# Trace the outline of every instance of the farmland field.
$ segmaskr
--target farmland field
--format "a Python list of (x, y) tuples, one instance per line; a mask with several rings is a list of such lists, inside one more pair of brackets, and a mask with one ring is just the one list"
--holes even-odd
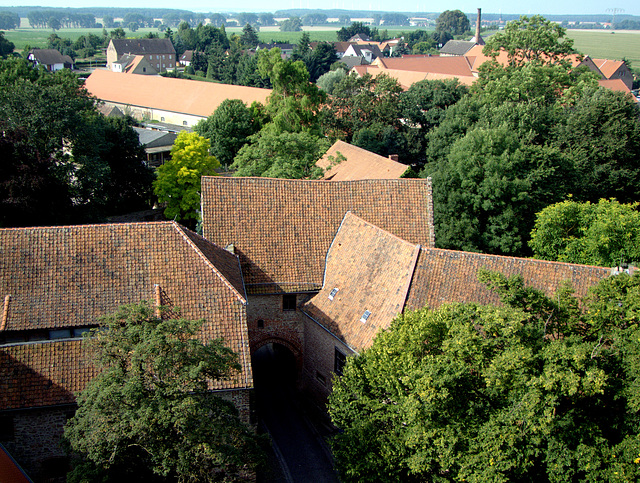
[[(574, 45), (577, 50), (593, 58), (628, 59), (631, 63), (633, 68), (640, 69), (640, 31), (618, 31), (614, 33), (606, 31), (580, 30), (568, 30), (567, 35), (574, 40)], [(25, 46), (47, 48), (47, 39), (54, 32), (49, 29), (41, 29), (22, 28), (5, 32), (5, 37), (15, 44), (15, 51), (22, 52)], [(289, 43), (297, 43), (302, 32), (280, 32), (278, 27), (263, 27), (259, 32), (259, 37), (262, 42), (275, 41)], [(337, 41), (336, 32), (338, 28), (333, 26), (322, 26), (320, 27), (305, 27), (304, 31), (308, 32), (312, 41)], [(79, 37), (87, 33), (102, 36), (102, 29), (60, 29), (55, 33), (62, 38), (69, 38), (74, 41)], [(141, 37), (150, 32), (158, 33), (157, 29), (151, 28), (142, 28), (134, 33), (126, 30), (127, 35), (131, 37)], [(415, 26), (403, 28), (388, 29), (389, 35), (397, 35), (404, 31), (416, 30)], [(242, 33), (240, 27), (228, 27), (226, 30), (229, 35)]]
[(616, 60), (628, 59), (634, 69), (640, 69), (640, 31), (616, 31), (614, 32), (602, 31), (567, 30), (567, 37), (574, 39), (574, 47), (582, 53), (588, 55), (593, 58), (605, 58)]

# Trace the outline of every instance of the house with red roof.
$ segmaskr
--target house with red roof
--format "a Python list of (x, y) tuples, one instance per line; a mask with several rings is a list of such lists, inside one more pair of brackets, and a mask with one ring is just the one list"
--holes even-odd
[(179, 316), (204, 321), (198, 337), (204, 342), (221, 337), (225, 344), (237, 354), (241, 369), (229, 380), (211, 382), (211, 390), (220, 396), (234, 402), (245, 422), (249, 421), (249, 396), (253, 383), (249, 351), (246, 312), (247, 300), (238, 257), (174, 222), (159, 222), (50, 227), (0, 229), (0, 416), (3, 428), (0, 442), (35, 480), (64, 476), (67, 465), (60, 441), (65, 420), (74, 414), (76, 396), (97, 372), (81, 336), (92, 327), (97, 327), (101, 316), (115, 312), (120, 305), (146, 300), (157, 307), (167, 307), (164, 317)]
[(316, 165), (324, 170), (323, 180), (342, 181), (373, 179), (400, 179), (407, 171), (409, 166), (398, 162), (398, 155), (391, 155), (387, 158), (342, 141), (338, 139), (318, 162), (317, 160)]

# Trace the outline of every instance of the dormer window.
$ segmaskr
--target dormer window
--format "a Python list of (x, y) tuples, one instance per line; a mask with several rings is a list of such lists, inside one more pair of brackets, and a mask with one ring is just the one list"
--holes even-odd
[(338, 293), (339, 289), (337, 288), (333, 288), (330, 293), (328, 297), (329, 300), (333, 300), (337, 293)]
[(366, 309), (362, 316), (360, 320), (363, 323), (367, 322), (367, 321), (371, 314), (371, 311), (367, 310)]

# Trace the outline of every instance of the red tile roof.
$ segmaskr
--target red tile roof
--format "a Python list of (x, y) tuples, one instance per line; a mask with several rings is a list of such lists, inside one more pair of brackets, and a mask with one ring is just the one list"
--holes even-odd
[(624, 65), (623, 61), (604, 59), (592, 59), (594, 63), (602, 73), (606, 79), (610, 79), (614, 73)]
[(85, 85), (90, 94), (104, 101), (134, 106), (147, 107), (172, 112), (188, 114), (204, 117), (210, 116), (225, 99), (239, 99), (249, 106), (255, 101), (265, 104), (271, 90), (265, 89), (172, 78), (134, 74), (126, 75), (105, 70), (95, 70), (87, 79)]
[[(304, 306), (304, 312), (356, 351), (369, 346), (378, 330), (387, 328), (395, 316), (402, 311), (420, 247), (405, 241), (368, 223), (351, 213), (347, 213), (327, 255), (323, 289)], [(366, 321), (361, 320), (366, 309), (370, 314)], [(334, 289), (338, 289), (333, 298), (329, 298)]]
[[(0, 229), (0, 302), (5, 301), (1, 328), (4, 332), (55, 329), (96, 324), (98, 317), (113, 312), (122, 304), (156, 300), (156, 285), (161, 292), (161, 303), (180, 310), (181, 317), (205, 320), (199, 337), (205, 340), (222, 337), (226, 345), (239, 354), (242, 371), (234, 380), (214, 383), (216, 388), (252, 387), (246, 320), (246, 299), (238, 258), (174, 222), (156, 223), (133, 223), (35, 228)], [(50, 352), (57, 343), (27, 344), (16, 346), (6, 345), (0, 348), (5, 357), (23, 362), (36, 373), (48, 364), (46, 359), (39, 360), (47, 347)], [(72, 354), (66, 360), (70, 367), (60, 364), (61, 377), (75, 371), (76, 357)]]
[(508, 276), (519, 274), (524, 278), (525, 284), (543, 291), (548, 295), (552, 295), (562, 282), (569, 281), (578, 296), (585, 296), (589, 289), (603, 279), (610, 275), (610, 269), (606, 268), (494, 255), (438, 249), (423, 248), (420, 254), (406, 304), (406, 309), (413, 310), (427, 306), (435, 308), (445, 302), (475, 302), (485, 304), (499, 302), (499, 297), (477, 280), (477, 273), (480, 268), (496, 271)]
[[(408, 243), (352, 214), (347, 214), (328, 252), (323, 289), (305, 304), (303, 310), (313, 319), (356, 351), (369, 346), (378, 330), (387, 328), (395, 316), (404, 310), (414, 310), (427, 306), (434, 308), (448, 302), (499, 303), (499, 297), (476, 279), (480, 267), (510, 276), (516, 274), (523, 276), (526, 285), (542, 290), (549, 295), (553, 295), (562, 282), (569, 281), (578, 296), (585, 296), (589, 289), (610, 274), (610, 269), (606, 268), (482, 254), (421, 247)], [(359, 320), (365, 309), (372, 313), (366, 323)], [(334, 287), (339, 289), (333, 300), (328, 298)]]
[(0, 347), (0, 410), (30, 408), (75, 403), (75, 393), (84, 389), (89, 380), (98, 373), (87, 352), (83, 350), (83, 343), (80, 339), (54, 342), (32, 343)]
[(627, 94), (631, 94), (631, 90), (627, 86), (622, 79), (599, 79), (598, 84), (602, 87), (604, 87), (613, 91), (622, 92)]
[[(364, 149), (339, 140), (334, 144), (316, 164), (318, 166), (326, 170), (323, 179), (327, 180), (338, 181), (373, 179), (398, 179), (407, 171), (408, 166), (371, 152)], [(338, 163), (335, 162), (339, 152), (346, 159)]]
[(205, 237), (221, 246), (233, 245), (240, 258), (245, 282), (248, 293), (270, 293), (312, 291), (321, 289), (325, 256), (345, 214), (349, 211), (413, 243), (434, 246), (433, 216), (430, 180), (416, 179), (345, 181), (338, 182), (251, 178), (204, 177), (202, 181), (202, 211)]

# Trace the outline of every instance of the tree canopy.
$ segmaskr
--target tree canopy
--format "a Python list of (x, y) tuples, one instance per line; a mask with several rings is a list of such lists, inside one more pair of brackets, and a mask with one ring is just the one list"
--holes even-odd
[(201, 180), (202, 176), (217, 176), (216, 169), (220, 167), (219, 161), (209, 153), (210, 147), (209, 140), (194, 132), (181, 131), (178, 135), (171, 150), (171, 159), (157, 169), (157, 179), (152, 183), (159, 202), (167, 205), (164, 212), (167, 218), (184, 222), (193, 228), (199, 219)]
[(585, 202), (581, 203), (571, 200), (567, 200), (547, 207), (537, 214), (535, 224), (529, 243), (536, 258), (565, 262), (605, 266), (619, 266), (623, 264), (640, 262), (640, 212), (638, 212), (638, 203), (622, 204), (615, 200), (600, 199), (598, 203)]
[(565, 60), (569, 55), (577, 53), (573, 47), (573, 39), (566, 38), (566, 30), (555, 22), (550, 21), (539, 15), (529, 17), (523, 16), (518, 20), (508, 22), (504, 29), (489, 37), (483, 49), (483, 54), (495, 57), (503, 50), (507, 53), (509, 64), (514, 65), (521, 65), (526, 62), (537, 61), (543, 63), (555, 63)]
[(562, 60), (571, 49), (562, 39), (562, 33), (543, 19), (536, 18), (534, 22), (516, 21), (515, 33), (525, 37), (539, 35), (541, 40), (531, 43), (531, 52), (520, 58), (520, 48), (513, 47), (514, 61), (505, 65), (487, 62), (481, 66), (479, 80), (470, 88), (470, 94), (447, 109), (436, 127), (426, 133), (426, 163), (421, 175), (433, 177), (435, 221), (438, 247), (520, 256), (531, 255), (527, 243), (533, 226), (534, 214), (572, 194), (575, 200), (596, 202), (601, 198), (615, 197), (622, 202), (632, 201), (639, 187), (640, 165), (636, 162), (640, 153), (640, 121), (638, 105), (629, 96), (600, 87), (594, 74)]
[(65, 425), (65, 437), (72, 449), (82, 457), (70, 476), (69, 481), (193, 481), (226, 481), (239, 479), (242, 473), (253, 468), (260, 458), (258, 441), (252, 430), (242, 424), (233, 405), (208, 390), (210, 380), (230, 378), (239, 368), (236, 355), (219, 340), (204, 343), (196, 338), (202, 321), (159, 318), (152, 307), (145, 303), (120, 307), (117, 312), (100, 320), (101, 328), (93, 330), (83, 343), (87, 346), (93, 362), (102, 370), (79, 395), (77, 413)]
[(640, 276), (620, 275), (603, 280), (581, 307), (568, 287), (561, 287), (553, 298), (524, 286), (521, 278), (483, 272), (480, 277), (501, 295), (503, 305), (447, 304), (436, 310), (424, 309), (396, 317), (389, 330), (378, 334), (371, 348), (348, 360), (342, 376), (334, 380), (334, 388), (329, 400), (329, 413), (340, 430), (332, 442), (342, 481), (546, 481), (557, 482), (586, 481), (634, 481), (640, 478), (640, 440), (638, 432), (640, 352), (637, 348)]
[(440, 14), (436, 20), (436, 33), (448, 33), (452, 35), (461, 35), (470, 30), (470, 22), (466, 14), (465, 14), (460, 10), (446, 10)]
[[(90, 97), (75, 75), (67, 70), (51, 73), (41, 68), (35, 68), (23, 59), (0, 60), (0, 114), (5, 140), (0, 162), (5, 190), (0, 190), (0, 204), (13, 207), (11, 214), (3, 214), (1, 223), (22, 225), (74, 223), (102, 220), (107, 216), (148, 208), (151, 201), (152, 170), (144, 165), (145, 156), (129, 120), (105, 119), (96, 109), (94, 99)], [(32, 184), (28, 179), (33, 175)]]
[(225, 99), (209, 118), (198, 122), (194, 128), (196, 132), (210, 141), (211, 145), (211, 154), (218, 159), (223, 166), (230, 165), (241, 147), (248, 142), (248, 138), (259, 130), (260, 124), (258, 117), (253, 109), (248, 107), (240, 99)]

